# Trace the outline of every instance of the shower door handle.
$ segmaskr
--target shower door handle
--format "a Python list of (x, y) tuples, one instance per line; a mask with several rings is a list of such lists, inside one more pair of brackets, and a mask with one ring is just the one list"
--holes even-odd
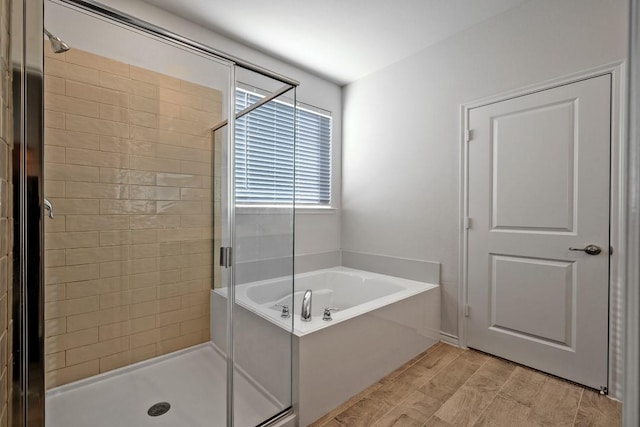
[(45, 198), (44, 201), (44, 207), (47, 211), (48, 209), (48, 217), (51, 219), (55, 218), (54, 217), (53, 207), (51, 203), (48, 199)]
[(231, 260), (232, 254), (231, 247), (220, 247), (220, 266), (224, 268), (230, 268), (232, 265), (232, 258)]

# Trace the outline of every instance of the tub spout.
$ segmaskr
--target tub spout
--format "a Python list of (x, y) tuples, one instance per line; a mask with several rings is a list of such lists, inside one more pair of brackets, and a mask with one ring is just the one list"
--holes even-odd
[(312, 320), (311, 317), (312, 295), (312, 290), (307, 290), (304, 294), (302, 302), (301, 315), (301, 321), (308, 322)]

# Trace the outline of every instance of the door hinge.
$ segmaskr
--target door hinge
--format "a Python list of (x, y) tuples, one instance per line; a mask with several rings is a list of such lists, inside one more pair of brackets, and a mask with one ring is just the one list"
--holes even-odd
[(464, 315), (465, 317), (469, 317), (470, 315), (471, 309), (470, 305), (465, 305), (464, 308)]
[(463, 225), (466, 230), (471, 229), (471, 219), (469, 217), (465, 217), (463, 221)]
[(473, 131), (469, 129), (468, 128), (465, 132), (465, 140), (466, 142), (470, 142), (473, 137)]
[(224, 268), (230, 268), (232, 263), (231, 261), (232, 253), (232, 248), (230, 247), (220, 247), (220, 266)]

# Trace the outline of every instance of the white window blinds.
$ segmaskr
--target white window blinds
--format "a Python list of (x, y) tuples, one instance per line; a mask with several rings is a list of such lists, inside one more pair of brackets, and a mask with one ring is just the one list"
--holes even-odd
[[(237, 204), (270, 204), (291, 203), (294, 196), (294, 176), (295, 178), (295, 204), (327, 205), (330, 203), (331, 173), (331, 117), (302, 107), (297, 108), (296, 135), (294, 133), (294, 107), (290, 104), (276, 100), (259, 107), (236, 121), (235, 166), (235, 180), (236, 200)], [(260, 95), (237, 88), (235, 110), (240, 111), (262, 99)], [(295, 136), (297, 139), (294, 151)]]

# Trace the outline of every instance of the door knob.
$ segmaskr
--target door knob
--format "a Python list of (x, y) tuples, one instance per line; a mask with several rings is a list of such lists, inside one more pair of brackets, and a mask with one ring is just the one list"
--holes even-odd
[(574, 251), (583, 251), (589, 255), (597, 255), (601, 253), (601, 248), (598, 246), (594, 244), (590, 244), (583, 248), (574, 248), (570, 247), (569, 250)]

